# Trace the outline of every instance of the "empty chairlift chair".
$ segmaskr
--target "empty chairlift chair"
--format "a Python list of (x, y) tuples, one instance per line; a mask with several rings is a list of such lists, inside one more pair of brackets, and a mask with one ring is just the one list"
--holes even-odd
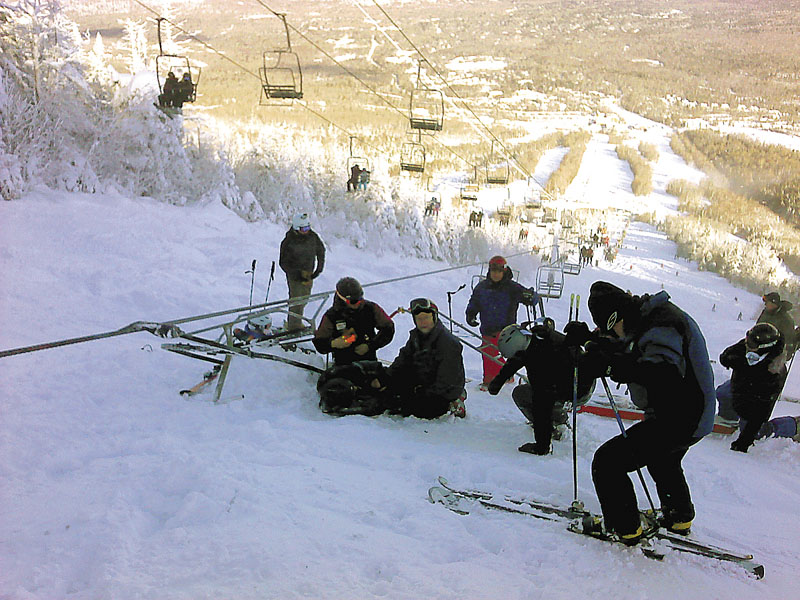
[(562, 294), (564, 285), (564, 272), (561, 265), (550, 265), (541, 265), (537, 270), (536, 290), (542, 297), (549, 298), (560, 298)]
[(269, 101), (291, 101), (303, 98), (303, 82), (302, 71), (298, 55), (292, 51), (288, 28), (284, 14), (275, 15), (282, 21), (285, 33), (285, 46), (263, 53), (263, 63), (259, 70), (262, 89), (260, 104), (273, 104)]

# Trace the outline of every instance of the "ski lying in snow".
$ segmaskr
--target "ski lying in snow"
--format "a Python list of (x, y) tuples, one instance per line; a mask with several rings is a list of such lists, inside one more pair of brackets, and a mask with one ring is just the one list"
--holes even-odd
[[(606, 403), (591, 401), (578, 407), (578, 412), (593, 414), (605, 417), (615, 418), (615, 414), (610, 405)], [(626, 420), (643, 420), (645, 415), (643, 410), (636, 408), (619, 407), (618, 411), (621, 419)], [(726, 425), (719, 423), (715, 423), (713, 427), (713, 432), (726, 435), (734, 434), (738, 427)]]
[[(451, 511), (461, 515), (468, 515), (476, 503), (486, 508), (517, 514), (522, 514), (539, 519), (557, 522), (569, 521), (567, 530), (574, 533), (614, 543), (621, 543), (609, 536), (600, 537), (584, 533), (579, 521), (570, 521), (565, 515), (553, 512), (549, 513), (541, 512), (529, 505), (520, 504), (513, 506), (509, 506), (481, 497), (463, 496), (454, 491), (438, 486), (434, 486), (429, 489), (428, 494), (430, 502), (442, 504)], [(664, 559), (664, 554), (649, 544), (641, 544), (631, 547), (639, 550), (644, 556), (657, 560)], [(587, 513), (570, 513), (574, 516)], [(564, 512), (569, 512), (569, 509), (564, 509)]]
[(205, 373), (203, 380), (191, 388), (180, 390), (180, 395), (185, 396), (192, 396), (201, 393), (212, 383), (218, 378), (220, 372), (221, 366), (218, 365), (211, 370)]
[[(441, 503), (449, 509), (460, 514), (468, 514), (476, 502), (489, 509), (525, 515), (544, 520), (577, 522), (589, 513), (580, 507), (566, 507), (554, 505), (523, 497), (514, 497), (506, 495), (496, 499), (494, 494), (480, 490), (455, 488), (441, 475), (438, 479), (438, 485), (429, 490), (429, 499), (435, 503)], [(693, 554), (736, 564), (758, 578), (764, 577), (764, 566), (756, 562), (751, 554), (740, 553), (717, 546), (698, 541), (691, 537), (676, 534), (661, 528), (654, 533), (653, 538), (658, 541), (654, 549), (655, 553), (660, 553), (663, 548), (685, 553)]]

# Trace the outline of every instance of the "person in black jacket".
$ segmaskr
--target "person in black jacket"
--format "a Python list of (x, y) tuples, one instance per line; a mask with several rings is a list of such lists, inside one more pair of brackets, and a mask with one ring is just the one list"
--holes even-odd
[(731, 450), (742, 452), (746, 452), (753, 443), (761, 427), (769, 418), (782, 389), (787, 375), (785, 347), (785, 341), (775, 326), (769, 323), (759, 323), (748, 331), (746, 337), (724, 350), (720, 356), (720, 362), (723, 366), (732, 370), (730, 382), (730, 400), (732, 408), (740, 419), (740, 432), (738, 437), (731, 445)]
[(798, 337), (794, 321), (790, 313), (793, 307), (792, 303), (786, 300), (782, 300), (777, 292), (770, 292), (762, 297), (764, 304), (764, 308), (757, 319), (756, 323), (770, 323), (778, 330), (783, 338), (786, 351), (787, 359), (792, 357), (797, 349)]
[(643, 530), (633, 485), (628, 473), (646, 466), (655, 483), (662, 510), (661, 525), (676, 533), (688, 533), (695, 515), (690, 493), (681, 462), (689, 448), (712, 430), (715, 404), (713, 375), (705, 340), (696, 322), (686, 313), (670, 302), (668, 292), (662, 291), (654, 295), (633, 296), (609, 282), (598, 281), (591, 286), (588, 306), (599, 332), (590, 337), (585, 322), (567, 326), (567, 343), (585, 344), (586, 354), (579, 367), (589, 369), (589, 374), (609, 375), (612, 380), (627, 384), (633, 402), (645, 411), (645, 419), (604, 443), (595, 453), (592, 465), (592, 477), (603, 514), (603, 523), (584, 524), (589, 533), (595, 528), (613, 532), (624, 543), (635, 544), (643, 537)]
[[(555, 323), (551, 318), (543, 317), (528, 331), (515, 324), (505, 327), (500, 333), (498, 342), (499, 350), (507, 361), (498, 374), (489, 384), (488, 390), (491, 395), (498, 394), (505, 382), (524, 366), (530, 383), (519, 384), (512, 392), (512, 397), (516, 405), (533, 426), (534, 443), (527, 443), (519, 447), (520, 451), (540, 455), (550, 454), (555, 423), (565, 423), (564, 404), (573, 402), (573, 385), (575, 374), (575, 352), (566, 345), (566, 336), (555, 330)], [(585, 371), (580, 371), (578, 386), (578, 404), (585, 402), (593, 391), (595, 379), (584, 376)]]
[(378, 304), (364, 299), (363, 290), (359, 282), (351, 277), (344, 277), (337, 282), (333, 306), (326, 311), (315, 333), (312, 341), (317, 351), (323, 354), (332, 353), (335, 366), (348, 365), (357, 361), (377, 361), (376, 350), (390, 343), (394, 336), (395, 328), (394, 323)]
[(162, 92), (158, 97), (158, 103), (160, 107), (173, 107), (176, 93), (177, 91), (179, 82), (173, 71), (170, 71), (167, 76), (162, 87)]
[[(280, 248), (279, 266), (285, 272), (286, 276), (290, 300), (299, 297), (310, 295), (314, 279), (322, 273), (325, 263), (325, 247), (319, 236), (311, 228), (308, 213), (300, 213), (293, 218), (292, 226), (281, 243)], [(297, 330), (303, 328), (302, 318), (306, 302), (292, 304), (289, 308), (289, 315), (286, 322), (287, 330)]]
[(438, 306), (427, 298), (419, 298), (411, 301), (409, 311), (413, 315), (415, 328), (409, 332), (409, 338), (388, 370), (390, 387), (395, 397), (395, 405), (402, 415), (430, 419), (442, 416), (451, 409), (457, 416), (464, 416), (463, 402), (466, 396), (464, 388), (465, 378), (461, 342), (446, 329), (438, 317)]

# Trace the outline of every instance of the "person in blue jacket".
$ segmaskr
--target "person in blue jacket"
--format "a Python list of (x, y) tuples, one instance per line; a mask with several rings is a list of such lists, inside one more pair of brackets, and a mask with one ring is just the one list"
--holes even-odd
[(538, 293), (530, 288), (526, 288), (512, 279), (513, 275), (504, 257), (497, 255), (490, 259), (487, 277), (474, 288), (466, 309), (466, 322), (473, 327), (478, 326), (480, 316), (480, 330), (483, 340), (481, 348), (483, 359), (483, 378), (480, 389), (486, 391), (490, 382), (496, 377), (502, 367), (502, 359), (497, 363), (493, 357), (498, 357), (499, 351), (497, 347), (498, 337), (503, 328), (517, 322), (517, 314), (520, 303), (534, 308), (534, 319), (536, 315), (535, 305), (541, 305), (541, 299)]
[(693, 319), (670, 301), (665, 290), (653, 295), (633, 296), (611, 283), (599, 280), (591, 286), (588, 306), (599, 332), (590, 335), (586, 323), (567, 324), (568, 345), (585, 345), (586, 353), (581, 364), (600, 376), (609, 375), (612, 380), (627, 384), (633, 402), (645, 411), (645, 419), (601, 445), (593, 457), (592, 476), (603, 514), (602, 523), (586, 524), (590, 530), (604, 528), (625, 543), (636, 544), (644, 533), (633, 484), (628, 474), (645, 466), (655, 482), (662, 513), (659, 524), (676, 533), (689, 534), (695, 512), (681, 462), (689, 448), (712, 430), (716, 403), (712, 369), (704, 336)]

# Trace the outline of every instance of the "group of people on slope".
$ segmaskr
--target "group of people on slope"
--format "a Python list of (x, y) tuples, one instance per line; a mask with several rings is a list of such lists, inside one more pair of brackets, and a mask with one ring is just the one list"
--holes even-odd
[[(550, 452), (555, 425), (565, 420), (565, 405), (589, 398), (598, 377), (627, 385), (633, 402), (645, 412), (646, 418), (601, 445), (593, 457), (591, 472), (604, 519), (586, 524), (587, 529), (611, 532), (624, 543), (636, 544), (656, 524), (642, 519), (629, 473), (645, 466), (654, 480), (661, 507), (658, 524), (676, 533), (687, 534), (696, 514), (681, 462), (689, 449), (713, 430), (718, 395), (704, 336), (693, 318), (670, 301), (667, 291), (637, 296), (605, 281), (592, 284), (588, 304), (595, 326), (592, 331), (585, 322), (571, 321), (560, 334), (551, 319), (541, 318), (527, 327), (515, 324), (519, 303), (534, 306), (541, 301), (536, 292), (517, 284), (503, 256), (492, 257), (486, 278), (475, 287), (466, 310), (467, 323), (479, 327), (484, 340), (483, 386), (493, 396), (524, 366), (529, 380), (512, 390), (513, 401), (533, 426), (534, 442), (521, 446), (519, 450), (545, 456)], [(431, 419), (444, 414), (466, 398), (461, 342), (442, 325), (435, 303), (422, 297), (411, 302), (408, 310), (414, 317), (414, 327), (395, 361), (387, 368), (375, 359), (375, 351), (391, 341), (395, 329), (390, 317), (376, 304), (365, 300), (359, 282), (347, 277), (338, 281), (334, 306), (327, 311), (313, 337), (317, 351), (334, 354), (334, 367), (320, 378), (321, 408), (344, 415), (355, 405), (358, 413), (377, 414), (387, 411)], [(737, 413), (745, 423), (732, 449), (745, 451), (757, 435), (797, 435), (797, 419), (790, 417), (766, 422), (786, 376), (785, 351), (796, 347), (799, 335), (792, 322), (784, 321), (791, 306), (772, 293), (765, 296), (765, 312), (745, 338), (724, 352), (723, 364), (733, 370), (730, 389), (744, 399), (747, 370), (756, 367), (777, 377), (761, 389), (771, 409)], [(743, 352), (744, 360), (727, 360), (735, 347)], [(762, 402), (751, 386), (746, 403)], [(506, 362), (486, 351), (492, 346), (499, 350)], [(775, 365), (777, 356), (783, 356), (783, 369)]]
[(181, 108), (185, 102), (191, 102), (194, 91), (194, 85), (191, 79), (191, 75), (187, 70), (179, 81), (175, 75), (171, 70), (165, 80), (162, 88), (162, 92), (158, 97), (158, 104), (162, 107), (168, 107)]

